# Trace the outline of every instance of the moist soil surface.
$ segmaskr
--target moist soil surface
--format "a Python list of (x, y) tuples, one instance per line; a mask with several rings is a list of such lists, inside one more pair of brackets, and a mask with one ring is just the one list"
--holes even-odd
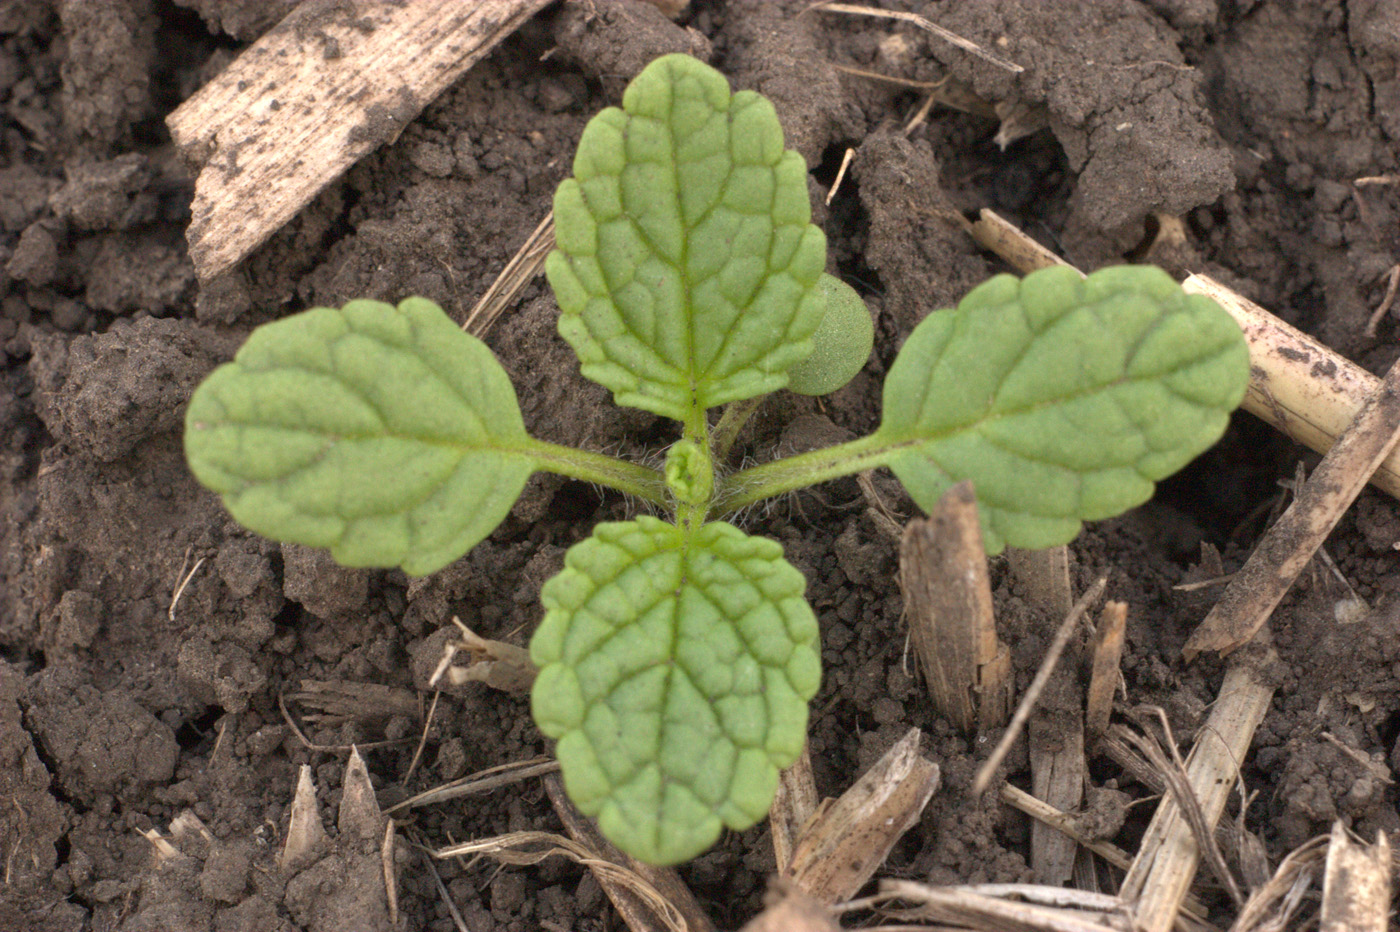
[[(1017, 76), (906, 23), (807, 11), (805, 2), (697, 0), (674, 22), (644, 3), (585, 1), (549, 6), (431, 103), (394, 142), (366, 156), (222, 282), (201, 285), (185, 252), (193, 176), (176, 155), (162, 119), (288, 10), (284, 0), (24, 0), (0, 6), (0, 721), (0, 928), (22, 930), (312, 930), (388, 928), (376, 841), (361, 840), (338, 812), (351, 744), (360, 746), (382, 806), (478, 771), (550, 754), (522, 699), (473, 684), (434, 694), (426, 683), (457, 618), (485, 637), (524, 645), (541, 616), (537, 589), (594, 523), (636, 513), (630, 502), (579, 483), (537, 476), (503, 525), (473, 552), (432, 577), (339, 568), (320, 552), (268, 542), (241, 530), (189, 475), (180, 452), (182, 411), (193, 387), (257, 325), (311, 305), (426, 295), (460, 321), (544, 215), (585, 122), (656, 54), (687, 50), (772, 99), (793, 146), (808, 160), (815, 218), (831, 239), (832, 270), (860, 289), (878, 323), (875, 353), (863, 374), (829, 398), (770, 397), (739, 439), (735, 460), (761, 461), (868, 432), (878, 421), (880, 379), (912, 326), (1003, 267), (968, 238), (962, 219), (990, 206), (1084, 269), (1135, 260), (1216, 277), (1380, 375), (1396, 360), (1400, 322), (1365, 331), (1400, 254), (1400, 4), (1394, 0), (1269, 4), (1240, 0), (1109, 0), (1073, 7), (1030, 0), (895, 0), (885, 6), (915, 12), (1027, 69)], [(825, 680), (811, 710), (810, 753), (818, 792), (835, 797), (913, 726), (943, 785), (878, 873), (936, 883), (1032, 880), (1027, 818), (967, 788), (998, 734), (966, 738), (934, 712), (906, 646), (895, 539), (883, 514), (918, 514), (890, 475), (797, 493), (744, 516), (745, 528), (781, 541), (821, 619)], [(1253, 801), (1243, 819), (1273, 861), (1340, 820), (1364, 837), (1400, 828), (1391, 769), (1400, 765), (1400, 511), (1389, 496), (1367, 489), (1339, 527), (1272, 619), (1278, 689), (1240, 776)], [(1134, 513), (1089, 527), (1071, 547), (1076, 592), (1107, 574), (1107, 596), (1129, 604), (1120, 707), (1160, 706), (1183, 743), (1199, 728), (1224, 674), (1220, 659), (1181, 660), (1181, 646), (1220, 590), (1173, 587), (1239, 566), (1288, 495), (1278, 484), (1317, 459), (1243, 413), (1221, 443)], [(401, 929), (598, 931), (620, 924), (590, 872), (559, 856), (528, 866), (425, 858), (417, 849), (523, 830), (563, 831), (541, 782), (533, 778), (490, 793), (399, 812), (397, 907)], [(484, 336), (512, 376), (530, 431), (546, 439), (643, 459), (675, 438), (667, 422), (607, 403), (555, 331), (556, 304), (539, 278)], [(725, 837), (679, 873), (720, 928), (737, 928), (759, 911), (775, 862), (766, 825)], [(1057, 624), (995, 558), (990, 564), (998, 618), (1024, 690)], [(1151, 793), (1107, 759), (1091, 759), (1089, 779), (1103, 834), (1132, 853), (1152, 810)], [(309, 764), (328, 836), (297, 865), (278, 863), (300, 767)], [(972, 112), (938, 105), (917, 121), (926, 83), (949, 78)], [(1024, 738), (1003, 767), (1011, 783), (1030, 786)], [(1065, 661), (1071, 685), (1085, 679), (1084, 637)], [(1229, 905), (1206, 881), (1198, 892), (1228, 925)], [(827, 205), (846, 152), (854, 157)]]

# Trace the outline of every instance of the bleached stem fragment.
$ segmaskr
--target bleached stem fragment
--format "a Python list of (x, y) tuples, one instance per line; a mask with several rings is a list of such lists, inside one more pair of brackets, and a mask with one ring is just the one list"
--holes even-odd
[(743, 926), (740, 932), (841, 932), (841, 928), (826, 909), (791, 883), (780, 878), (766, 896), (764, 912)]
[(311, 766), (303, 764), (300, 768), (297, 784), (294, 792), (286, 837), (278, 864), (284, 871), (293, 872), (304, 866), (317, 856), (326, 836), (318, 810), (316, 789), (311, 773)]
[[(1189, 783), (1207, 827), (1217, 825), (1228, 797), (1237, 783), (1238, 763), (1246, 758), (1254, 732), (1268, 709), (1274, 690), (1262, 674), (1269, 659), (1252, 656), (1242, 657), (1228, 669), (1213, 709), (1186, 762)], [(1135, 904), (1135, 921), (1145, 932), (1167, 932), (1172, 929), (1201, 859), (1196, 837), (1174, 796), (1167, 795), (1158, 806), (1119, 895)]]
[(979, 795), (987, 790), (997, 769), (1001, 765), (1015, 740), (1025, 726), (1073, 633), (1085, 613), (1101, 596), (1107, 584), (1107, 577), (1101, 578), (1082, 595), (1062, 622), (1042, 661), (1041, 665), (1012, 717), (1011, 721), (992, 752), (979, 768), (973, 784), (973, 793)]
[[(1191, 275), (1181, 285), (1186, 292), (1207, 295), (1227, 310), (1241, 326), (1250, 348), (1251, 379), (1242, 407), (1314, 451), (1325, 454), (1360, 413), (1363, 406), (1381, 385), (1381, 380), (1346, 358), (1207, 276)], [(1400, 456), (1392, 452), (1383, 457), (1369, 481), (1392, 496), (1400, 497)]]
[(364, 841), (378, 842), (382, 838), (386, 819), (380, 810), (365, 762), (357, 747), (352, 747), (344, 776), (337, 825), (340, 836), (358, 838)]
[(1127, 603), (1108, 600), (1101, 611), (1094, 641), (1092, 674), (1086, 700), (1086, 731), (1092, 741), (1107, 732), (1112, 708), (1112, 700), (1121, 676), (1120, 665), (1125, 636)]
[(566, 796), (559, 774), (550, 774), (543, 779), (546, 791), (553, 806), (573, 842), (592, 856), (577, 859), (589, 868), (631, 932), (714, 932), (715, 926), (677, 872), (671, 868), (644, 864), (623, 853), (604, 837), (593, 820), (584, 817)]
[[(531, 659), (527, 649), (501, 641), (481, 637), (454, 616), (453, 621), (462, 634), (461, 640), (447, 642), (444, 646), (444, 654), (429, 681), (429, 686), (437, 686), (441, 680), (455, 687), (478, 681), (503, 692), (518, 695), (528, 694), (538, 672)], [(452, 665), (458, 653), (466, 653), (473, 661), (465, 667)]]
[(1225, 654), (1248, 642), (1264, 623), (1371, 477), (1400, 441), (1400, 363), (1392, 367), (1300, 489), (1296, 489), (1293, 502), (1259, 542), (1251, 556), (1186, 643), (1183, 653), (1188, 660), (1208, 649)]
[(1006, 550), (1009, 569), (1024, 591), (1028, 600), (1056, 617), (1064, 617), (1074, 605), (1070, 577), (1070, 559), (1067, 545), (1060, 546), (1034, 550), (1011, 548)]
[[(1029, 720), (1028, 737), (1033, 791), (1036, 797), (1061, 810), (1076, 811), (1082, 802), (1086, 775), (1084, 748), (1083, 692), (1075, 675), (1062, 670), (1050, 680), (1047, 694), (1052, 700), (1037, 707)], [(1007, 548), (1009, 570), (1029, 602), (1053, 617), (1065, 617), (1074, 606), (1067, 545), (1035, 550)], [(1064, 885), (1073, 874), (1078, 849), (1073, 840), (1038, 822), (1032, 824), (1031, 863), (1036, 882), (1052, 886)]]
[(769, 813), (769, 823), (777, 868), (781, 871), (790, 863), (796, 841), (805, 825), (818, 808), (819, 800), (812, 773), (809, 747), (805, 743), (802, 752), (794, 763), (780, 772), (778, 789)]
[(1346, 829), (1339, 820), (1333, 827), (1327, 855), (1320, 923), (1320, 932), (1384, 932), (1388, 927), (1390, 908), (1390, 878), (1392, 867), (1390, 846), (1384, 832), (1379, 832), (1375, 845), (1353, 842), (1349, 837)]
[(797, 841), (790, 863), (782, 873), (806, 893), (826, 906), (848, 898), (861, 888), (885, 860), (896, 841), (915, 823), (940, 783), (940, 767), (919, 755), (920, 730), (912, 729), (838, 799), (825, 801)]
[(208, 282), (240, 262), (363, 155), (394, 138), (428, 104), (490, 50), (546, 4), (548, 0), (425, 0), (413, 3), (358, 2), (289, 5), (289, 15), (168, 116), (166, 123), (184, 158), (199, 167), (188, 237), (190, 257), (200, 280)]
[(910, 522), (903, 535), (900, 551), (900, 578), (913, 645), (931, 695), (938, 710), (963, 732), (997, 727), (1006, 720), (1011, 700), (1010, 657), (1008, 648), (997, 639), (985, 552), (971, 484), (963, 481), (946, 492), (931, 517)]

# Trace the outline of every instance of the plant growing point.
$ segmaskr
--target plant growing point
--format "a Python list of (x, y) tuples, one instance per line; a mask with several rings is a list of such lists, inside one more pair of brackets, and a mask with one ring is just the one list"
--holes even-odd
[(584, 375), (608, 388), (616, 401), (675, 420), (681, 433), (661, 470), (542, 441), (527, 434), (509, 378), (487, 348), (423, 298), (316, 308), (258, 328), (236, 356), (198, 387), (187, 410), (185, 442), (190, 468), (244, 526), (268, 537), (329, 548), (341, 563), (431, 573), (462, 555), (503, 521), (533, 471), (549, 471), (622, 490), (668, 514), (602, 524), (566, 553), (564, 569), (541, 590), (546, 613), (529, 647), (540, 672), (531, 694), (535, 721), (554, 739), (569, 795), (621, 849), (650, 863), (677, 863), (703, 852), (725, 828), (748, 828), (768, 812), (781, 770), (799, 755), (820, 676), (818, 629), (799, 574), (776, 545), (721, 520), (746, 505), (839, 476), (887, 465), (926, 510), (953, 482), (975, 480), (987, 548), (1053, 546), (1072, 540), (1084, 521), (1110, 517), (1149, 499), (1155, 484), (1218, 440), (1248, 381), (1244, 337), (1227, 313), (1153, 268), (1117, 267), (1082, 277), (1067, 268), (994, 278), (917, 326), (889, 369), (878, 430), (848, 443), (725, 474), (717, 470), (710, 409), (783, 389), (832, 390), (814, 379), (843, 363), (851, 378), (870, 354), (869, 315), (823, 278), (826, 239), (810, 221), (805, 165), (784, 143), (771, 103), (751, 91), (731, 92), (723, 76), (695, 59), (673, 54), (654, 61), (629, 85), (622, 103), (590, 120), (554, 205), (557, 246), (545, 267), (561, 309), (559, 332), (576, 349)]

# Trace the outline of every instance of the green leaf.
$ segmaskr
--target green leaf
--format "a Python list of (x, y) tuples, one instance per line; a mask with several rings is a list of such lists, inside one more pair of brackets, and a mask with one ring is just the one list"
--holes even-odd
[(411, 297), (397, 307), (365, 299), (349, 302), (342, 309), (315, 308), (257, 328), (231, 363), (218, 367), (194, 393), (186, 415), (185, 450), (198, 481), (220, 494), (231, 515), (247, 528), (273, 539), (329, 548), (337, 561), (348, 566), (399, 566), (413, 575), (433, 572), (465, 553), (503, 521), (536, 464), (523, 451), (529, 443), (510, 379), (483, 343), (460, 330), (433, 302)]
[(543, 733), (558, 739), (557, 752), (569, 796), (619, 848), (651, 864), (672, 864), (698, 855), (716, 840), (724, 826), (744, 829), (765, 816), (775, 793), (779, 770), (795, 760), (805, 740), (808, 701), (815, 693), (820, 679), (817, 620), (803, 598), (804, 580), (773, 541), (749, 537), (728, 523), (708, 523), (691, 532), (649, 516), (629, 522), (603, 524), (566, 554), (565, 569), (543, 586), (542, 598), (548, 612), (531, 643), (531, 657), (540, 669), (532, 694), (533, 714)]
[(865, 365), (873, 347), (874, 328), (869, 310), (853, 288), (836, 277), (824, 273), (819, 280), (819, 287), (826, 300), (826, 311), (812, 338), (814, 349), (810, 356), (789, 370), (789, 389), (795, 393), (812, 396), (826, 395), (846, 385)]
[(786, 385), (786, 370), (812, 352), (809, 337), (823, 315), (824, 299), (814, 286), (825, 264), (825, 237), (811, 222), (804, 162), (796, 152), (784, 151), (782, 131), (770, 102), (752, 91), (733, 94), (721, 73), (686, 55), (667, 55), (649, 64), (625, 90), (622, 109), (610, 108), (593, 117), (582, 135), (570, 178), (561, 183), (553, 200), (557, 249), (547, 259), (546, 272), (561, 307), (560, 332), (577, 351), (584, 375), (610, 389), (618, 402), (686, 422), (697, 411), (774, 391)]
[(989, 553), (1009, 545), (1036, 549), (1069, 542), (1084, 521), (1114, 516), (1151, 498), (1155, 482), (1179, 469), (1219, 439), (1248, 382), (1247, 346), (1235, 321), (1211, 299), (1187, 294), (1159, 268), (1122, 266), (1100, 270), (1085, 279), (1067, 267), (1045, 269), (1020, 280), (1003, 274), (976, 288), (952, 311), (937, 311), (920, 323), (899, 353), (884, 386), (884, 421), (873, 439), (895, 451), (886, 460), (918, 504), (929, 511), (951, 483), (973, 479)]

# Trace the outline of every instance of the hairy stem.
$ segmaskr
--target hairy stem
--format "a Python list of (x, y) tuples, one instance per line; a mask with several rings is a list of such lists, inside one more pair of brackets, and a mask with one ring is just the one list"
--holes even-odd
[(720, 419), (713, 430), (711, 443), (716, 464), (725, 462), (739, 433), (767, 396), (766, 394), (733, 402), (725, 406)]
[(874, 434), (854, 441), (778, 460), (734, 473), (724, 479), (711, 510), (714, 515), (726, 515), (755, 502), (843, 476), (854, 474), (883, 465), (896, 447), (887, 438)]
[(536, 461), (540, 469), (579, 480), (609, 487), (650, 503), (669, 508), (671, 503), (663, 474), (657, 469), (628, 462), (614, 457), (533, 439), (524, 452)]

